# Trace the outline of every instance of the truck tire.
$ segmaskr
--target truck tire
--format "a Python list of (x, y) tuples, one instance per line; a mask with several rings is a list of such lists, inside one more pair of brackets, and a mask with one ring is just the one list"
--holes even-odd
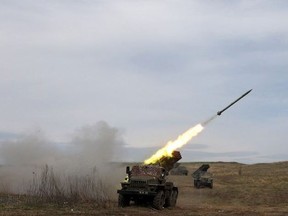
[(125, 196), (121, 194), (119, 194), (118, 199), (118, 206), (120, 207), (124, 207), (129, 206), (130, 202), (130, 197), (129, 196)]
[(178, 190), (173, 190), (172, 193), (172, 199), (170, 204), (172, 204), (169, 206), (174, 207), (175, 207), (175, 206), (177, 202), (178, 194)]
[(201, 186), (201, 181), (197, 181), (196, 183), (196, 187), (198, 190)]
[(209, 186), (212, 190), (213, 187), (213, 180), (212, 180)]
[(164, 207), (169, 207), (173, 205), (173, 198), (174, 190), (170, 190), (172, 191), (169, 191), (169, 196), (165, 199), (165, 203)]
[(165, 203), (165, 195), (163, 191), (159, 191), (153, 199), (152, 206), (156, 209), (160, 210), (164, 208), (163, 207)]

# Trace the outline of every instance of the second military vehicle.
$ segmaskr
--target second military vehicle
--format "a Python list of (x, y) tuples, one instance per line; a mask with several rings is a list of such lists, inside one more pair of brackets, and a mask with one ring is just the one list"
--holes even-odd
[(159, 160), (153, 164), (145, 165), (134, 165), (130, 171), (130, 166), (126, 167), (126, 172), (128, 177), (125, 181), (121, 183), (121, 189), (116, 191), (119, 195), (118, 200), (118, 205), (121, 207), (125, 207), (129, 205), (132, 200), (136, 204), (146, 203), (150, 203), (154, 208), (159, 210), (165, 207), (173, 207), (176, 205), (178, 194), (178, 189), (173, 182), (166, 181), (166, 177), (168, 173), (173, 167), (174, 164), (182, 158), (179, 151), (174, 151), (171, 157), (164, 156)]
[(178, 163), (175, 164), (173, 169), (171, 169), (170, 174), (173, 175), (186, 175), (186, 176), (188, 175), (188, 171), (186, 167), (181, 165)]
[(210, 173), (206, 171), (210, 168), (209, 164), (202, 164), (193, 174), (192, 172), (192, 176), (194, 179), (194, 187), (199, 188), (204, 187), (208, 187), (212, 189), (213, 187), (213, 177), (211, 173)]

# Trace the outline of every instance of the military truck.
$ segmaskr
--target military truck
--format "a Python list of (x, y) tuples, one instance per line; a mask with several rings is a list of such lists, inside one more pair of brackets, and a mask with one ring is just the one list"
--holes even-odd
[(200, 189), (198, 188), (204, 187), (208, 187), (212, 189), (213, 187), (213, 177), (211, 173), (210, 173), (206, 171), (210, 168), (209, 164), (204, 164), (200, 166), (196, 171), (192, 173), (192, 177), (194, 178), (194, 187)]
[(188, 173), (188, 169), (184, 166), (183, 166), (178, 163), (175, 164), (173, 169), (171, 169), (170, 174), (173, 175), (186, 175), (187, 177)]
[(151, 204), (154, 208), (160, 210), (166, 207), (173, 207), (176, 205), (178, 194), (178, 189), (173, 182), (166, 181), (166, 177), (168, 173), (173, 167), (174, 164), (182, 158), (179, 151), (174, 151), (171, 157), (164, 156), (159, 160), (153, 164), (145, 165), (134, 165), (131, 170), (129, 166), (126, 167), (127, 178), (125, 182), (121, 182), (121, 189), (116, 191), (119, 195), (118, 200), (118, 207), (124, 207), (129, 206), (132, 201), (136, 204), (147, 203)]

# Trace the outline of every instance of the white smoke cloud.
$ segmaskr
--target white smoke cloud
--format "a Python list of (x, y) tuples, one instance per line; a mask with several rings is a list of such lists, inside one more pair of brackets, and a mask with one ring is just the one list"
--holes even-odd
[(39, 172), (44, 165), (52, 167), (55, 172), (62, 175), (84, 175), (90, 173), (92, 169), (97, 169), (99, 176), (110, 176), (109, 180), (113, 186), (119, 181), (123, 174), (119, 172), (117, 166), (111, 162), (119, 155), (120, 150), (123, 145), (122, 139), (118, 129), (110, 126), (105, 122), (98, 122), (97, 124), (83, 127), (76, 131), (73, 136), (72, 141), (63, 148), (52, 142), (47, 139), (42, 132), (37, 132), (14, 141), (2, 141), (0, 144), (0, 158), (3, 164), (0, 168), (0, 180), (5, 187), (9, 186), (12, 191), (19, 191), (23, 190), (23, 183), (29, 181), (35, 173)]

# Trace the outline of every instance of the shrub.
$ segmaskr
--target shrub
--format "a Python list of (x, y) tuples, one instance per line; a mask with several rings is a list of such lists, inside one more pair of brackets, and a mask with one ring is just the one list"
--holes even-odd
[(33, 178), (29, 185), (28, 194), (31, 198), (30, 203), (53, 203), (62, 204), (69, 203), (71, 204), (79, 202), (92, 202), (98, 206), (103, 206), (107, 202), (111, 201), (110, 192), (109, 188), (112, 188), (109, 184), (104, 182), (97, 171), (96, 167), (89, 173), (85, 175), (73, 174), (75, 175), (62, 176), (59, 174), (55, 174), (53, 167), (48, 167), (50, 166), (46, 165), (40, 170), (40, 175), (33, 173)]

